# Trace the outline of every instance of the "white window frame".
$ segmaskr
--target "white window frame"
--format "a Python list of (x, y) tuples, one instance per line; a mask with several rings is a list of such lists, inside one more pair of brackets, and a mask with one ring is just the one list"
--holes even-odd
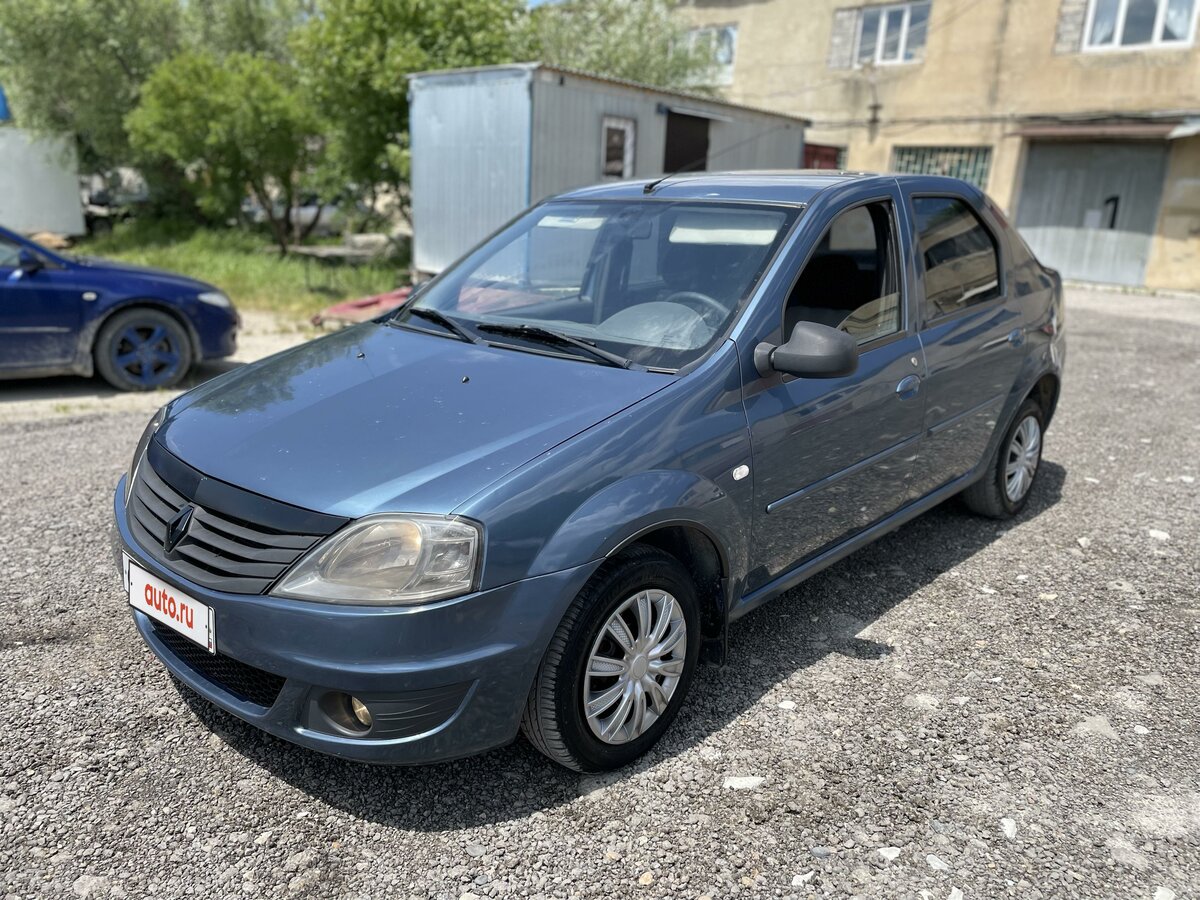
[[(635, 158), (636, 120), (628, 117), (604, 116), (602, 120), (600, 139), (600, 176), (602, 180), (620, 180), (632, 178), (634, 174)], [(607, 159), (607, 134), (610, 128), (623, 131), (625, 136), (622, 172), (619, 176), (608, 175), (604, 171)]]
[(1112, 43), (1096, 45), (1091, 43), (1096, 11), (1099, 0), (1089, 0), (1082, 44), (1083, 51), (1088, 53), (1133, 52), (1151, 49), (1188, 49), (1194, 45), (1197, 20), (1200, 15), (1200, 0), (1194, 0), (1186, 39), (1178, 41), (1165, 41), (1161, 39), (1170, 0), (1157, 0), (1158, 4), (1154, 28), (1151, 40), (1145, 43), (1126, 45), (1121, 43), (1125, 27), (1129, 0), (1119, 0), (1115, 28)]
[[(853, 64), (856, 69), (869, 65), (882, 66), (909, 65), (922, 63), (924, 58), (916, 59), (906, 59), (912, 7), (924, 0), (908, 0), (906, 2), (867, 6), (860, 9), (857, 20), (853, 56)], [(903, 10), (900, 41), (896, 60), (882, 60), (883, 47), (886, 37), (886, 24), (889, 13), (897, 10)], [(874, 51), (870, 60), (865, 62), (860, 60), (865, 13), (877, 11), (880, 16)], [(927, 16), (925, 25), (927, 40), (930, 27), (930, 20)]]
[(731, 36), (730, 46), (731, 58), (728, 64), (715, 64), (710, 77), (699, 79), (707, 86), (731, 86), (734, 78), (734, 69), (737, 60), (738, 22), (699, 26), (688, 30), (684, 36), (689, 48), (694, 49), (699, 41), (706, 39), (715, 50), (722, 32), (728, 32)]

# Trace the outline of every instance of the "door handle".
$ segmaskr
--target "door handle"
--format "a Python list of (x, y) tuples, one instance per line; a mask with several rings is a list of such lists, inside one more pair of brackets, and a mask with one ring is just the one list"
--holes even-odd
[(1014, 329), (1007, 335), (1007, 341), (1014, 347), (1020, 347), (1024, 342), (1024, 331), (1019, 328), (1018, 329)]
[(898, 397), (903, 400), (911, 399), (917, 395), (919, 391), (921, 380), (917, 375), (909, 375), (899, 381), (896, 387), (895, 392)]

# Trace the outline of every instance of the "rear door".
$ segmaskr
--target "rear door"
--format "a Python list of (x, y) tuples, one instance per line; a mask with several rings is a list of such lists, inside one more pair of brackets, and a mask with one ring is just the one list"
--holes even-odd
[(910, 498), (918, 498), (971, 471), (982, 458), (1006, 400), (1018, 376), (1023, 360), (1024, 316), (1006, 281), (1003, 245), (973, 200), (964, 195), (906, 190), (917, 242), (917, 269), (921, 343), (924, 354), (926, 373), (923, 385), (926, 435), (914, 463)]
[(32, 274), (20, 269), (21, 250), (36, 254), (36, 250), (0, 235), (0, 370), (58, 366), (73, 361), (77, 351), (82, 312), (82, 296), (70, 272), (48, 257), (40, 256), (45, 266)]

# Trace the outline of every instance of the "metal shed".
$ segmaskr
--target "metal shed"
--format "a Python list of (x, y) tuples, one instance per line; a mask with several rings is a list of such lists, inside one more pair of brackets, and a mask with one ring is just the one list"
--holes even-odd
[(414, 266), (420, 273), (437, 273), (492, 231), (530, 205), (550, 195), (599, 181), (649, 177), (679, 171), (797, 168), (801, 164), (807, 120), (744, 107), (706, 97), (671, 91), (536, 63), (529, 63), (414, 74), (409, 81)]
[(65, 138), (38, 136), (9, 124), (0, 127), (0, 225), (22, 233), (46, 231), (67, 235), (79, 235), (85, 232), (73, 142)]

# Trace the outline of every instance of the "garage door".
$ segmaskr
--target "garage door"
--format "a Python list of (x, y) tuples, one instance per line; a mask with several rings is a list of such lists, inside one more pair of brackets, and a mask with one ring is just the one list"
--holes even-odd
[(1018, 204), (1017, 223), (1020, 231), (1042, 262), (1060, 270), (1066, 278), (1129, 285), (1142, 285), (1149, 256), (1164, 183), (1167, 153), (1165, 143), (1151, 142), (1031, 142)]

